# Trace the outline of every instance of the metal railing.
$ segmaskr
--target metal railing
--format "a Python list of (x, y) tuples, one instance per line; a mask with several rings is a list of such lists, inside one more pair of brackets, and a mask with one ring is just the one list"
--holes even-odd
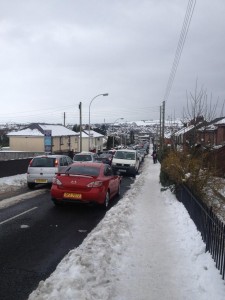
[(177, 192), (177, 199), (184, 204), (184, 205), (195, 224), (197, 228), (200, 232), (203, 240), (206, 245), (205, 251), (210, 253), (212, 257), (216, 264), (217, 269), (219, 270), (223, 280), (225, 279), (225, 224), (221, 221), (219, 219), (213, 211), (212, 207), (208, 207), (205, 203), (195, 197), (187, 187), (182, 185)]

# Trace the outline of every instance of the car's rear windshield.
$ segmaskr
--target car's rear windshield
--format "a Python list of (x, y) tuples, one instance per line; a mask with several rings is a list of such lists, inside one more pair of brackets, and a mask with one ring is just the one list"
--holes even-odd
[(37, 158), (34, 158), (31, 163), (30, 166), (31, 167), (55, 167), (55, 158), (45, 157), (41, 157)]
[(96, 167), (88, 166), (73, 165), (73, 166), (67, 168), (66, 173), (76, 175), (83, 175), (94, 176), (98, 176), (100, 171), (100, 169)]
[(101, 156), (99, 157), (104, 158), (110, 158), (111, 156), (111, 154), (103, 154), (105, 153), (99, 155)]
[(92, 159), (91, 155), (75, 155), (73, 160), (76, 161), (92, 161)]
[(135, 160), (135, 154), (134, 152), (118, 151), (117, 151), (114, 157), (120, 159)]

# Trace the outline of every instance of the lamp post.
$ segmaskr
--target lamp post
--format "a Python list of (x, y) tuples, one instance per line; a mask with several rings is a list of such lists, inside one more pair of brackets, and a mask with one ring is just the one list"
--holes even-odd
[[(115, 120), (113, 124), (113, 132), (114, 130), (114, 124), (119, 120), (123, 120), (125, 118), (119, 118)], [(114, 147), (114, 134), (113, 136), (113, 149)]]
[(90, 108), (93, 101), (95, 99), (100, 96), (108, 96), (108, 93), (102, 93), (104, 94), (99, 94), (92, 98), (91, 102), (90, 100), (89, 109), (89, 144), (88, 142), (89, 148), (89, 152), (90, 150)]

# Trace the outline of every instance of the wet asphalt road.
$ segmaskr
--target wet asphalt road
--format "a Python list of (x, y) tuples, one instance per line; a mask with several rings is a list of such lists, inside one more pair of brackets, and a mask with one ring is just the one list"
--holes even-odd
[[(29, 295), (37, 286), (40, 280), (45, 280), (55, 269), (58, 264), (69, 251), (79, 246), (83, 240), (101, 220), (105, 216), (105, 211), (96, 206), (78, 205), (71, 205), (69, 204), (59, 208), (54, 206), (50, 198), (50, 190), (43, 187), (43, 194), (36, 196), (14, 205), (0, 210), (0, 299), (7, 300), (22, 300), (27, 299)], [(124, 177), (122, 181), (121, 190), (121, 198), (128, 189), (135, 179), (128, 177)], [(111, 206), (115, 205), (119, 200), (119, 196), (111, 202)]]

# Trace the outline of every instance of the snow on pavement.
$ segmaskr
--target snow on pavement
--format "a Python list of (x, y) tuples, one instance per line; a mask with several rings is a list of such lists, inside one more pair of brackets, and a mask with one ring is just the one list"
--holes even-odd
[(148, 165), (144, 172), (145, 173), (143, 187), (141, 194), (137, 195), (134, 215), (133, 234), (127, 245), (127, 250), (120, 263), (120, 267), (118, 270), (118, 279), (112, 299), (121, 300), (132, 299), (130, 300), (165, 299), (203, 299), (225, 299), (225, 287), (220, 275), (209, 253), (205, 253), (205, 245), (202, 241), (201, 236), (184, 207), (169, 190), (162, 192), (160, 190), (161, 186), (159, 183), (159, 165)]
[[(131, 188), (119, 202), (107, 212), (106, 216), (86, 238), (79, 247), (69, 252), (60, 263), (49, 278), (40, 282), (36, 290), (32, 292), (28, 300), (71, 300), (108, 300), (159, 300), (163, 299), (174, 300), (209, 300), (213, 299), (220, 300), (225, 299), (225, 283), (222, 279), (209, 253), (205, 253), (205, 246), (199, 233), (184, 207), (169, 190), (162, 192), (159, 180), (160, 164), (153, 164), (151, 159), (147, 158), (142, 173), (138, 175)], [(5, 184), (0, 181), (0, 188)]]

